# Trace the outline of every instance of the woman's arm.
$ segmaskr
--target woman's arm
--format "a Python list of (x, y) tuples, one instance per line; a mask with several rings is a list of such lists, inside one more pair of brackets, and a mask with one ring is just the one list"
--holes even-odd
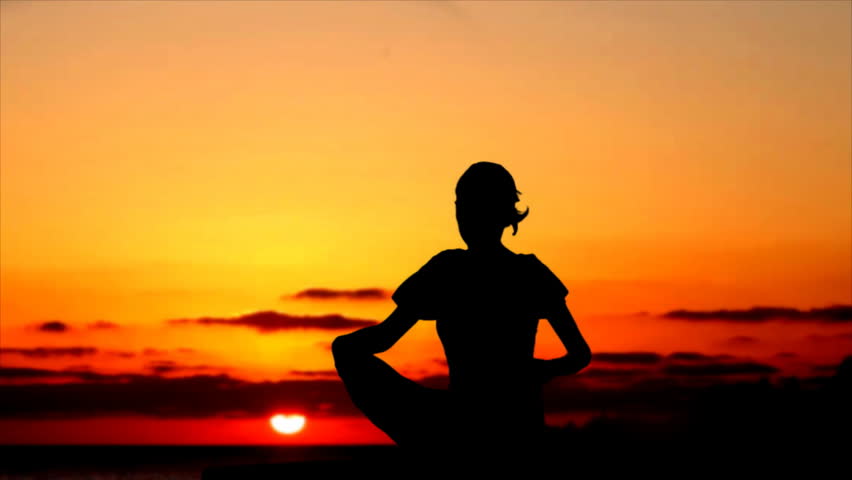
[(384, 321), (378, 324), (366, 327), (345, 335), (338, 336), (332, 343), (332, 351), (335, 356), (353, 352), (372, 354), (380, 353), (389, 349), (418, 321), (417, 317), (404, 309), (397, 307)]
[(568, 353), (561, 357), (547, 360), (536, 359), (538, 373), (542, 382), (546, 382), (557, 376), (570, 375), (578, 372), (587, 366), (591, 360), (591, 350), (579, 330), (573, 317), (566, 304), (562, 302), (547, 318), (554, 331), (565, 347)]

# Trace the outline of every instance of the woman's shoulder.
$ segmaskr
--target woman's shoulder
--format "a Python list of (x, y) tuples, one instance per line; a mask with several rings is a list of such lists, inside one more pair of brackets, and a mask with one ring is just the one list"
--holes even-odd
[[(427, 264), (431, 266), (454, 264), (470, 260), (470, 254), (468, 250), (456, 248), (442, 250), (430, 258)], [(502, 259), (507, 260), (513, 259), (515, 260), (507, 265), (514, 264), (516, 268), (527, 269), (534, 271), (550, 273), (550, 269), (533, 253), (514, 253)]]
[(432, 256), (421, 268), (421, 270), (430, 272), (438, 270), (442, 270), (447, 266), (458, 262), (463, 256), (465, 250), (459, 249), (445, 249)]
[[(464, 261), (473, 258), (468, 250), (459, 248), (444, 249), (431, 257), (428, 263), (435, 264), (445, 264)], [(496, 259), (489, 259), (488, 262), (495, 261), (501, 263), (506, 260), (510, 260), (514, 259), (519, 264), (529, 266), (535, 269), (547, 268), (543, 262), (534, 254), (530, 253), (510, 253), (509, 255)]]
[(548, 287), (549, 290), (554, 290), (558, 293), (563, 296), (569, 293), (567, 289), (555, 273), (543, 262), (534, 254), (531, 253), (527, 254), (518, 254), (524, 261), (529, 269), (528, 271), (531, 275), (533, 279), (537, 280)]
[(441, 251), (434, 255), (430, 261), (436, 261), (440, 262), (451, 261), (455, 259), (462, 258), (467, 251), (463, 249), (456, 248), (452, 249), (446, 249)]

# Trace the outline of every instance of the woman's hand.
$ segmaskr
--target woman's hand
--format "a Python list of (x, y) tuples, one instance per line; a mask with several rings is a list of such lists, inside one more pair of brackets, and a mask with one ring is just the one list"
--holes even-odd
[(562, 303), (556, 306), (547, 318), (554, 331), (563, 344), (568, 353), (561, 357), (549, 360), (540, 360), (546, 362), (537, 368), (541, 370), (543, 375), (548, 381), (556, 376), (569, 375), (579, 372), (590, 363), (592, 356), (590, 348), (579, 330), (573, 317), (566, 304)]
[(532, 380), (537, 384), (544, 385), (558, 375), (554, 365), (553, 360), (546, 359), (532, 358)]
[(569, 355), (553, 359), (544, 359), (532, 358), (532, 379), (539, 384), (546, 384), (558, 376), (562, 376), (574, 374), (580, 371), (588, 365), (589, 361), (584, 355)]
[(556, 377), (574, 374), (585, 368), (591, 362), (591, 352), (588, 345), (579, 330), (567, 306), (563, 303), (555, 308), (547, 318), (557, 335), (569, 353), (561, 357), (552, 359), (544, 359), (532, 358), (531, 376), (533, 381), (543, 385)]

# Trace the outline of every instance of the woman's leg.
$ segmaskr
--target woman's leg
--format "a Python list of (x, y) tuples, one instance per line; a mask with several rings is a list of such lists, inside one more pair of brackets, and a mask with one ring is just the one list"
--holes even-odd
[(401, 375), (385, 362), (375, 355), (351, 349), (344, 342), (335, 342), (332, 346), (336, 369), (356, 407), (360, 409), (367, 417), (373, 423), (399, 445), (403, 447), (420, 449), (433, 447), (444, 427), (447, 417), (447, 392), (425, 387)]

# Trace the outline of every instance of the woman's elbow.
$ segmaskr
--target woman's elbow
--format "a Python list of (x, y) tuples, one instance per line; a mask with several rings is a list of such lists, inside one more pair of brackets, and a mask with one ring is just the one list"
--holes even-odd
[(585, 345), (577, 351), (576, 354), (577, 359), (576, 360), (578, 365), (580, 369), (587, 367), (591, 362), (592, 358), (592, 354), (590, 349), (587, 344)]

